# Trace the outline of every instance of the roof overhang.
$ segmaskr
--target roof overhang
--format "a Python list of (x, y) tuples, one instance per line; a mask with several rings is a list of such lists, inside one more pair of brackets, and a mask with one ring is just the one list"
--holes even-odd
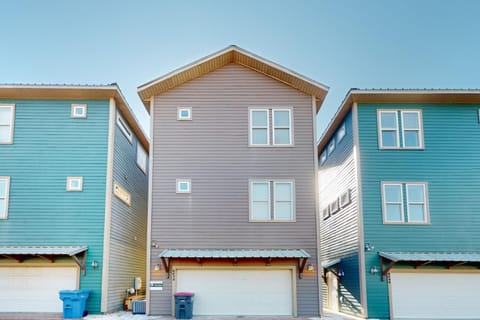
[(128, 123), (144, 147), (147, 153), (149, 152), (149, 141), (147, 137), (140, 126), (138, 121), (117, 84), (105, 85), (39, 85), (17, 84), (0, 84), (0, 99), (26, 99), (31, 100), (36, 99), (67, 100), (106, 100), (113, 98), (117, 106)]
[(319, 101), (317, 104), (317, 113), (324, 100), (329, 88), (322, 84), (299, 74), (284, 67), (260, 57), (236, 46), (232, 45), (224, 49), (194, 62), (144, 84), (138, 87), (138, 93), (148, 112), (150, 112), (150, 100), (152, 96), (157, 96), (182, 84), (218, 69), (230, 63), (235, 63), (246, 67), (263, 74), (307, 94), (315, 97)]
[(30, 258), (41, 258), (54, 263), (57, 257), (70, 257), (75, 261), (82, 271), (82, 274), (85, 275), (85, 267), (86, 253), (88, 249), (86, 246), (0, 246), (0, 258), (11, 259), (21, 263)]
[(382, 269), (382, 282), (387, 274), (396, 263), (404, 263), (413, 265), (416, 268), (426, 265), (431, 265), (433, 264), (445, 266), (449, 269), (456, 266), (465, 265), (473, 265), (479, 268), (480, 264), (480, 252), (378, 252), (381, 259)]
[(194, 259), (200, 263), (206, 259), (226, 259), (231, 260), (235, 264), (241, 259), (260, 259), (265, 260), (266, 265), (270, 264), (273, 259), (298, 259), (299, 276), (303, 273), (307, 259), (311, 257), (305, 250), (299, 249), (219, 249), (164, 249), (159, 255), (162, 261), (163, 266), (168, 276), (170, 269), (170, 259)]
[(319, 140), (317, 148), (318, 155), (320, 154), (343, 120), (352, 107), (354, 103), (369, 104), (367, 103), (400, 104), (418, 103), (427, 104), (471, 104), (480, 103), (480, 89), (466, 89), (462, 90), (454, 89), (391, 89), (351, 89), (347, 94), (338, 110), (334, 116)]

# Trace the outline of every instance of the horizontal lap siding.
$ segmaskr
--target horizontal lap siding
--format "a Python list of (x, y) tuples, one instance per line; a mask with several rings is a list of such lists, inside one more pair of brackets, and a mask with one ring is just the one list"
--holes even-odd
[[(478, 212), (480, 201), (478, 194), (480, 187), (480, 127), (478, 117), (479, 105), (453, 105), (415, 104), (403, 105), (380, 104), (358, 106), (360, 140), (362, 159), (362, 167), (365, 241), (375, 246), (375, 250), (366, 254), (366, 271), (374, 265), (380, 267), (377, 251), (480, 251), (480, 216)], [(430, 218), (431, 225), (383, 225), (381, 206), (381, 181), (424, 181), (428, 183)], [(423, 113), (423, 121), (425, 150), (378, 150), (377, 136), (376, 109), (421, 109)], [(367, 289), (370, 317), (389, 317), (387, 282), (380, 282), (380, 276), (367, 275)]]
[[(328, 207), (331, 202), (340, 197), (343, 192), (351, 190), (351, 203), (321, 222), (321, 257), (324, 262), (335, 259), (342, 258), (341, 266), (347, 276), (340, 278), (341, 296), (340, 310), (349, 313), (361, 314), (360, 299), (360, 286), (358, 258), (359, 239), (358, 234), (358, 199), (355, 156), (354, 151), (353, 126), (352, 111), (343, 119), (346, 126), (346, 135), (339, 143), (336, 132), (329, 141), (335, 140), (336, 147), (332, 154), (327, 155), (327, 160), (324, 164), (319, 166), (319, 205), (321, 217), (323, 208)], [(324, 306), (327, 306), (327, 287), (323, 281), (322, 289), (324, 298)], [(328, 142), (324, 148), (328, 150)]]
[[(87, 304), (87, 309), (91, 312), (100, 312), (101, 278), (101, 271), (92, 269), (91, 260), (101, 261), (103, 253), (103, 236), (105, 204), (105, 192), (109, 101), (76, 101), (0, 100), (0, 103), (10, 102), (15, 103), (14, 143), (10, 145), (0, 145), (0, 176), (10, 176), (10, 190), (9, 213), (7, 220), (0, 220), (0, 245), (88, 245), (86, 276), (80, 276), (80, 288), (93, 290)], [(83, 176), (83, 192), (66, 192), (66, 176)], [(85, 103), (88, 107), (87, 119), (74, 119), (70, 117), (72, 103)]]
[[(165, 248), (259, 248), (306, 249), (314, 257), (316, 251), (312, 115), (311, 97), (267, 77), (238, 65), (232, 64), (183, 85), (155, 98), (155, 114), (153, 127), (154, 141), (154, 163), (152, 203), (152, 240), (159, 242), (159, 249), (152, 249), (152, 266), (161, 263), (157, 255)], [(249, 223), (248, 179), (294, 179), (296, 191), (296, 223)], [(248, 107), (293, 107), (295, 147), (279, 148), (248, 148)], [(298, 296), (299, 314), (318, 314), (318, 295), (315, 277), (298, 281)], [(151, 310), (153, 314), (170, 313), (171, 292), (166, 284), (165, 291), (152, 291)], [(192, 194), (175, 194), (175, 182), (179, 177), (192, 180)], [(193, 121), (176, 121), (177, 107), (192, 107)], [(158, 276), (153, 273), (152, 280)]]
[(113, 180), (117, 182), (131, 194), (131, 207), (112, 194), (112, 204), (110, 238), (109, 274), (107, 311), (122, 309), (126, 289), (133, 287), (134, 277), (139, 276), (143, 281), (143, 292), (145, 284), (147, 218), (147, 208), (148, 176), (140, 169), (136, 163), (138, 139), (134, 135), (131, 143), (119, 128), (117, 124), (115, 127), (113, 170)]

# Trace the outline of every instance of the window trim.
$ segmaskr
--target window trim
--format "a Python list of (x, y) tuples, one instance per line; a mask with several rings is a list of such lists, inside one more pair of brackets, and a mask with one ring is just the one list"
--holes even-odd
[(336, 137), (336, 141), (337, 145), (345, 138), (346, 134), (346, 124), (344, 120), (343, 122), (339, 127), (337, 131)]
[[(428, 195), (427, 189), (428, 187), (427, 183), (415, 182), (407, 182), (409, 183), (405, 183), (406, 197), (406, 207), (407, 219), (409, 224), (428, 224), (430, 220), (429, 216), (428, 199), (427, 195)], [(409, 196), (408, 187), (410, 186), (423, 186), (423, 194), (424, 202), (422, 203), (424, 207), (424, 221), (415, 221), (411, 222), (410, 219), (410, 214), (409, 205), (412, 204), (421, 204), (417, 202), (410, 202), (409, 200)]]
[[(394, 109), (377, 109), (377, 121), (378, 135), (379, 149), (385, 149), (389, 150), (394, 149), (401, 149), (400, 144), (399, 133), (400, 127), (399, 129), (398, 118), (398, 111), (400, 110)], [(393, 113), (395, 116), (395, 124), (396, 124), (395, 128), (382, 128), (381, 117), (382, 113)], [(395, 131), (396, 141), (396, 145), (391, 147), (387, 146), (384, 146), (383, 141), (383, 137), (382, 135), (383, 131)]]
[[(429, 205), (428, 194), (428, 183), (419, 181), (381, 181), (381, 192), (382, 210), (382, 214), (383, 224), (392, 225), (429, 225), (430, 223)], [(424, 189), (425, 221), (421, 222), (409, 222), (408, 203), (408, 198), (407, 185), (423, 185)], [(401, 192), (401, 215), (402, 221), (386, 221), (386, 210), (385, 193), (385, 189), (384, 189), (386, 185), (399, 185)], [(405, 217), (408, 217), (406, 222)], [(407, 208), (404, 206), (407, 205)]]
[[(289, 223), (296, 222), (296, 204), (295, 179), (249, 179), (248, 185), (249, 199), (249, 222), (256, 223)], [(292, 217), (290, 220), (279, 220), (275, 219), (275, 183), (290, 183), (291, 187), (291, 195)], [(269, 189), (269, 219), (253, 219), (252, 215), (253, 203), (253, 183), (268, 183)]]
[(327, 151), (328, 155), (332, 155), (336, 148), (335, 139), (332, 139), (329, 143), (327, 147)]
[(5, 142), (0, 141), (0, 144), (13, 144), (14, 136), (14, 129), (15, 115), (15, 111), (16, 105), (11, 103), (5, 104), (0, 103), (0, 108), (10, 108), (11, 112), (10, 124), (4, 124), (0, 123), (0, 126), (9, 126), (10, 128), (10, 140), (8, 141), (3, 141)]
[[(187, 121), (192, 120), (192, 108), (190, 107), (177, 107), (177, 120), (180, 121)], [(185, 110), (189, 111), (188, 112), (188, 117), (184, 117), (180, 114)]]
[[(176, 179), (176, 193), (179, 194), (191, 194), (192, 192), (191, 179)], [(183, 183), (187, 183), (188, 185), (188, 190), (185, 191), (180, 189), (180, 184), (182, 184)]]
[[(266, 147), (270, 146), (270, 111), (269, 109), (261, 108), (249, 108), (249, 146), (254, 147)], [(255, 112), (256, 111), (262, 111), (267, 113), (267, 123), (266, 128), (264, 127), (254, 127), (253, 124), (253, 112)], [(262, 129), (266, 129), (267, 131), (267, 140), (266, 144), (254, 144), (253, 141), (253, 129), (256, 129), (254, 128)]]
[[(71, 118), (87, 118), (87, 104), (71, 104)], [(77, 115), (75, 111), (75, 110), (79, 108), (83, 109), (83, 111), (82, 115)]]
[(320, 166), (322, 166), (327, 160), (327, 150), (324, 149), (320, 155)]
[[(424, 149), (423, 128), (423, 123), (422, 114), (421, 110), (417, 109), (401, 109), (400, 111), (399, 109), (401, 119), (402, 143), (401, 149), (409, 149), (413, 150)], [(404, 122), (404, 113), (417, 113), (418, 115), (418, 120), (419, 128), (416, 130), (409, 129), (405, 129)], [(418, 131), (419, 146), (417, 147), (405, 147), (405, 131)]]
[(3, 199), (5, 200), (5, 210), (2, 214), (0, 211), (0, 220), (4, 220), (8, 219), (8, 215), (9, 209), (8, 211), (9, 201), (10, 183), (10, 176), (0, 176), (0, 180), (5, 180), (6, 182), (6, 186), (5, 195)]
[[(136, 158), (136, 163), (137, 165), (141, 170), (144, 174), (147, 174), (147, 170), (148, 156), (146, 151), (140, 143), (140, 142), (137, 143)], [(139, 161), (139, 150), (145, 154), (145, 163), (143, 164), (142, 165)]]
[[(280, 147), (287, 146), (291, 146), (293, 145), (292, 126), (292, 109), (290, 108), (272, 108), (272, 121), (272, 146)], [(282, 144), (276, 143), (275, 138), (275, 129), (276, 131), (275, 122), (275, 112), (277, 111), (288, 111), (289, 119), (288, 130), (289, 128), (289, 143), (287, 144)], [(286, 127), (281, 126), (277, 128), (280, 129), (286, 129)]]
[[(272, 221), (281, 222), (290, 222), (295, 220), (295, 196), (294, 198), (295, 190), (295, 186), (293, 180), (280, 180), (276, 179), (278, 180), (272, 180), (273, 190), (271, 191), (271, 195), (273, 202), (273, 212), (271, 216)], [(290, 184), (290, 191), (291, 195), (290, 199), (291, 209), (291, 218), (289, 219), (277, 219), (276, 216), (277, 207), (276, 192), (276, 185), (279, 184), (288, 184), (286, 183)]]
[[(83, 177), (81, 176), (68, 176), (66, 180), (66, 191), (71, 192), (82, 192), (83, 190)], [(74, 181), (75, 180), (79, 180), (79, 187), (77, 188), (73, 188), (71, 185), (72, 181)]]
[(128, 140), (131, 144), (132, 143), (133, 137), (132, 131), (131, 130), (127, 123), (120, 113), (120, 112), (117, 111), (117, 115), (116, 120), (117, 125), (122, 132)]

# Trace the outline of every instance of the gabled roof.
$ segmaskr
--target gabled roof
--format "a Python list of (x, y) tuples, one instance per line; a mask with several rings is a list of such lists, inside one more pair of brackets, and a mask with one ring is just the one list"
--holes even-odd
[(144, 147), (147, 153), (149, 152), (149, 141), (139, 124), (139, 123), (132, 110), (125, 99), (119, 87), (116, 83), (105, 85), (82, 85), (60, 84), (0, 84), (0, 99), (48, 99), (59, 100), (63, 99), (82, 100), (100, 100), (113, 98), (124, 117)]
[(317, 112), (327, 93), (329, 88), (322, 84), (301, 75), (284, 67), (267, 60), (234, 45), (228, 47), (213, 54), (203, 58), (144, 84), (138, 87), (138, 93), (148, 112), (150, 107), (149, 102), (152, 96), (159, 95), (182, 84), (218, 69), (230, 63), (235, 63), (246, 67), (284, 83), (296, 89), (309, 95), (315, 96), (319, 100)]
[(317, 153), (321, 152), (345, 117), (352, 107), (354, 103), (382, 103), (386, 104), (391, 103), (415, 103), (446, 104), (450, 103), (461, 104), (465, 104), (480, 103), (480, 89), (358, 89), (354, 88), (349, 90), (346, 96), (324, 132), (318, 142)]

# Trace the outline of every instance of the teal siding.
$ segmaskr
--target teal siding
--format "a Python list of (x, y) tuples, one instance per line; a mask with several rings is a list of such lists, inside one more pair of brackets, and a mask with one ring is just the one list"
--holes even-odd
[[(380, 266), (377, 251), (480, 251), (480, 216), (478, 212), (480, 201), (478, 194), (480, 187), (480, 127), (478, 113), (479, 105), (436, 105), (432, 104), (386, 105), (373, 105), (361, 104), (359, 108), (359, 130), (362, 172), (364, 226), (365, 242), (373, 245), (375, 250), (366, 254), (368, 310), (369, 318), (389, 318), (389, 310), (387, 281), (382, 282), (379, 275), (373, 276), (368, 273), (372, 265)], [(430, 225), (384, 225), (382, 222), (380, 181), (423, 181), (428, 182)], [(386, 109), (421, 109), (423, 113), (424, 140), (425, 150), (378, 150), (376, 112), (377, 108)]]
[[(321, 218), (323, 209), (340, 196), (344, 191), (351, 190), (351, 203), (326, 219), (321, 221), (321, 244), (320, 251), (323, 262), (341, 258), (341, 266), (346, 276), (339, 278), (339, 307), (341, 312), (357, 315), (361, 315), (359, 266), (358, 257), (359, 242), (358, 231), (358, 194), (357, 189), (356, 166), (354, 154), (353, 121), (352, 112), (348, 112), (343, 121), (346, 125), (346, 136), (338, 143), (336, 138), (338, 130), (326, 144), (325, 149), (328, 149), (329, 142), (335, 139), (336, 146), (334, 152), (327, 156), (327, 161), (319, 167), (319, 205)], [(327, 307), (328, 289), (326, 283), (322, 282), (323, 307)]]
[[(94, 271), (91, 266), (92, 260), (102, 262), (103, 244), (108, 124), (108, 101), (64, 101), (0, 100), (1, 103), (11, 102), (16, 104), (15, 115), (14, 140), (13, 145), (0, 145), (0, 176), (11, 176), (8, 220), (0, 220), (0, 245), (88, 245), (86, 276), (80, 276), (80, 288), (93, 290), (86, 307), (91, 313), (100, 312), (101, 280), (101, 266)], [(71, 103), (86, 103), (88, 107), (88, 119), (74, 119), (70, 117)], [(66, 192), (66, 176), (83, 176), (83, 192)]]
[(133, 287), (134, 277), (139, 275), (143, 281), (143, 286), (139, 293), (145, 292), (146, 280), (147, 205), (148, 185), (148, 158), (147, 162), (147, 175), (136, 164), (138, 138), (134, 135), (131, 143), (116, 124), (115, 126), (114, 143), (113, 174), (113, 180), (118, 182), (122, 186), (131, 194), (131, 206), (127, 205), (114, 195), (112, 195), (112, 202), (109, 263), (108, 294), (107, 311), (112, 311), (122, 309), (126, 289)]

